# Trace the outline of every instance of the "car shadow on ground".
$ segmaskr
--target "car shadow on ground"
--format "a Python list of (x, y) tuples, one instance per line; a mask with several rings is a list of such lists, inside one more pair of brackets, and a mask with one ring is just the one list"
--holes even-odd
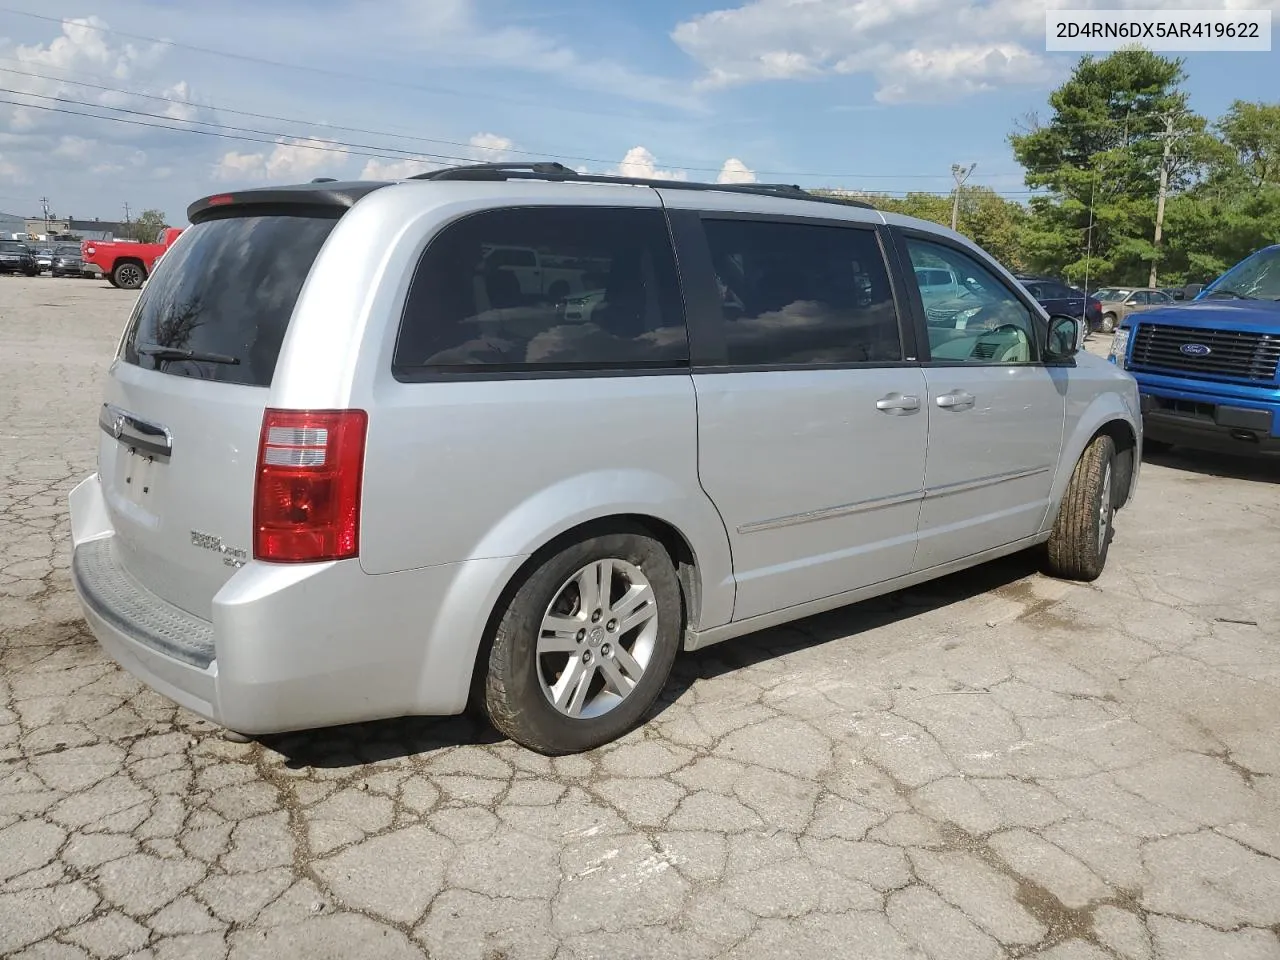
[(1168, 451), (1155, 452), (1144, 449), (1143, 462), (1199, 475), (1208, 479), (1234, 479), (1266, 483), (1280, 483), (1280, 457), (1244, 457), (1175, 447)]
[[(1010, 586), (1040, 570), (1035, 552), (1023, 552), (933, 581), (781, 626), (764, 630), (679, 656), (667, 685), (650, 712), (649, 720), (680, 700), (695, 683), (728, 674), (777, 657), (851, 637)], [(288, 768), (346, 768), (426, 754), (461, 745), (489, 745), (505, 740), (484, 721), (471, 715), (444, 718), (416, 717), (364, 723), (259, 738), (262, 745), (282, 755)]]

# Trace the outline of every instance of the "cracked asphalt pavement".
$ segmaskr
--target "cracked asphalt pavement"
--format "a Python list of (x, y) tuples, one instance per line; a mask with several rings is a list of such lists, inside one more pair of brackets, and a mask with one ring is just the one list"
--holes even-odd
[(67, 491), (93, 468), (99, 383), (134, 297), (97, 281), (0, 278), (0, 956), (24, 960), (99, 958), (435, 958), (489, 960), (597, 958), (973, 958), (1261, 960), (1280, 956), (1280, 468), (1186, 455), (1146, 464), (1137, 501), (1121, 515), (1106, 574), (1092, 586), (1049, 581), (1020, 557), (875, 601), (681, 657), (661, 709), (648, 725), (607, 750), (553, 760), (526, 752), (467, 720), (419, 718), (236, 743), (135, 681), (104, 656), (82, 622), (69, 579)]

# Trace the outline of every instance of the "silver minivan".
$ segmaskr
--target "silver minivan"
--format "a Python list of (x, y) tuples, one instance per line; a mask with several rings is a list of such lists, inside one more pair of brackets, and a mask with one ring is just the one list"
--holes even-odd
[[(1142, 452), (1138, 392), (1130, 375), (1081, 350), (1075, 322), (1050, 319), (1006, 270), (962, 236), (932, 224), (813, 196), (791, 186), (687, 184), (579, 174), (555, 163), (452, 167), (398, 183), (316, 183), (214, 195), (191, 205), (187, 228), (143, 290), (111, 364), (98, 425), (98, 469), (71, 492), (74, 582), (93, 633), (123, 667), (186, 708), (246, 736), (407, 715), (449, 715), (477, 705), (510, 738), (545, 754), (584, 750), (614, 739), (640, 722), (661, 691), (678, 654), (963, 569), (1011, 552), (1038, 548), (1050, 573), (1090, 581), (1105, 565), (1115, 513), (1134, 492)], [(928, 324), (916, 278), (922, 267), (965, 277), (964, 326)], [(538, 282), (510, 255), (534, 251)]]

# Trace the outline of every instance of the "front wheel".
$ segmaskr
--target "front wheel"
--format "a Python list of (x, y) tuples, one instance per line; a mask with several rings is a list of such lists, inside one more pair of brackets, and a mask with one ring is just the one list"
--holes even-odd
[(1103, 333), (1110, 334), (1114, 332), (1117, 326), (1117, 316), (1113, 313), (1107, 313), (1103, 315), (1101, 323), (1101, 330)]
[(1049, 573), (1055, 576), (1085, 582), (1096, 580), (1104, 569), (1112, 535), (1115, 509), (1115, 495), (1113, 487), (1116, 447), (1110, 436), (1102, 435), (1093, 440), (1079, 459), (1066, 489), (1046, 550)]
[(495, 727), (514, 741), (543, 754), (567, 754), (591, 749), (620, 737), (639, 723), (665, 686), (680, 643), (684, 620), (681, 593), (674, 565), (663, 546), (639, 528), (628, 528), (571, 542), (532, 571), (510, 599), (495, 628), (484, 691), (485, 712)]

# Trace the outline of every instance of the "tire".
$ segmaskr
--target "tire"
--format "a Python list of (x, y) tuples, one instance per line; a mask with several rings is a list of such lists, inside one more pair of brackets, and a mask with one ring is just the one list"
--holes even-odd
[[(608, 743), (637, 726), (664, 688), (680, 645), (684, 619), (681, 591), (674, 566), (664, 547), (640, 528), (631, 526), (584, 537), (565, 546), (530, 573), (511, 597), (495, 625), (484, 685), (484, 709), (495, 729), (526, 748), (548, 755), (576, 753)], [(596, 605), (587, 594), (606, 560), (610, 571), (611, 602)], [(625, 594), (648, 601), (635, 609), (636, 626), (626, 629)], [(553, 617), (564, 626), (555, 637), (545, 635), (544, 620)], [(631, 681), (641, 666), (640, 677), (621, 698), (616, 691)], [(558, 708), (552, 701), (558, 694), (565, 704)], [(549, 652), (542, 644), (557, 646), (557, 652)], [(620, 617), (609, 617), (611, 604)], [(640, 587), (647, 580), (648, 595)]]
[(1052, 575), (1066, 579), (1089, 582), (1097, 579), (1104, 569), (1113, 531), (1115, 496), (1113, 485), (1115, 474), (1115, 443), (1109, 436), (1103, 435), (1093, 440), (1077, 462), (1066, 490), (1046, 548), (1048, 570)]
[(103, 277), (111, 286), (115, 288), (119, 288), (119, 285), (116, 281), (113, 274), (105, 274), (104, 272)]
[(146, 277), (145, 269), (138, 263), (127, 261), (115, 266), (110, 277), (114, 286), (123, 289), (131, 290), (140, 289)]
[(1102, 333), (1111, 334), (1117, 329), (1117, 318), (1115, 314), (1108, 312), (1103, 315), (1100, 329)]

